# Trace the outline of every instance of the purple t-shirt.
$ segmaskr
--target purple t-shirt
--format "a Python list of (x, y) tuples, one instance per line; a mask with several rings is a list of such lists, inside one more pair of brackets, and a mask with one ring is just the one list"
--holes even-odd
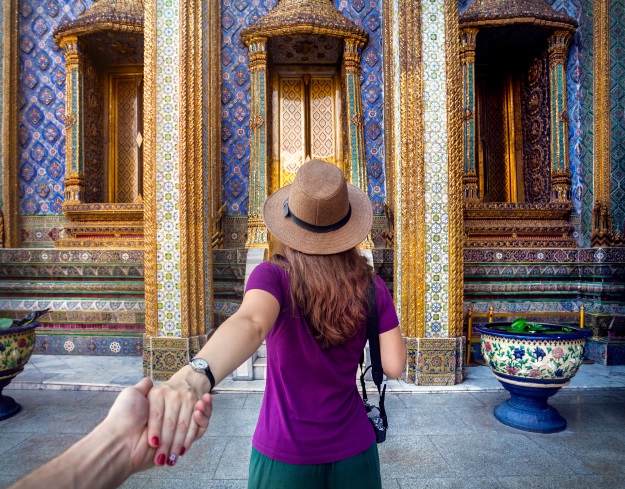
[[(256, 450), (273, 459), (290, 464), (317, 464), (334, 462), (359, 454), (375, 443), (375, 437), (356, 384), (359, 357), (366, 343), (366, 324), (344, 345), (322, 349), (312, 335), (305, 320), (292, 314), (289, 279), (285, 270), (269, 262), (264, 262), (256, 267), (248, 279), (246, 290), (259, 289), (271, 293), (280, 303), (280, 313), (273, 327), (266, 338), (267, 358), (267, 375), (265, 392), (257, 426), (252, 443)], [(390, 293), (382, 279), (376, 276), (376, 293), (380, 334), (399, 326), (399, 322)]]

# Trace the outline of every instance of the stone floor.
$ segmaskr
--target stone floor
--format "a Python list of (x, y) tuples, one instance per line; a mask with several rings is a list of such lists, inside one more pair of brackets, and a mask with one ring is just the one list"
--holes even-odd
[[(75, 390), (119, 391), (125, 387), (136, 383), (143, 377), (141, 357), (84, 356), (66, 355), (32, 355), (24, 371), (11, 384), (11, 389), (50, 389)], [(486, 366), (476, 366), (467, 368), (465, 382), (454, 386), (418, 386), (395, 380), (388, 381), (387, 392), (425, 393), (432, 392), (499, 391), (504, 389)], [(605, 366), (597, 364), (589, 364), (582, 367), (566, 389), (625, 389), (625, 366)], [(227, 378), (218, 386), (217, 391), (226, 392), (264, 392), (265, 380), (253, 381), (236, 381)], [(370, 381), (367, 386), (373, 390), (374, 386)]]
[[(390, 429), (387, 441), (379, 447), (384, 488), (511, 488), (552, 489), (557, 487), (586, 488), (625, 488), (625, 368), (584, 365), (571, 384), (553, 397), (551, 402), (568, 421), (568, 429), (558, 434), (544, 435), (522, 432), (500, 424), (492, 415), (493, 407), (509, 396), (493, 380), (489, 372), (481, 368), (468, 368), (468, 380), (459, 386), (432, 389), (392, 382), (392, 391), (386, 395)], [(141, 377), (140, 360), (127, 358), (57, 357), (34, 356), (25, 371), (4, 391), (22, 404), (23, 410), (17, 415), (0, 423), (0, 488), (5, 487), (64, 450), (95, 426), (105, 415), (117, 394), (111, 391), (133, 383)], [(244, 488), (246, 484), (251, 438), (262, 399), (262, 383), (225, 381), (214, 398), (214, 412), (208, 432), (174, 467), (157, 468), (132, 476), (123, 488)]]

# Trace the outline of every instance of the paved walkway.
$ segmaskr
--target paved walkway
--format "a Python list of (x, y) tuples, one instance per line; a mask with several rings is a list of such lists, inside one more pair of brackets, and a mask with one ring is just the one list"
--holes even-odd
[[(119, 391), (127, 386), (134, 385), (143, 377), (141, 357), (125, 357), (54, 355), (33, 355), (26, 366), (25, 370), (11, 384), (11, 389), (42, 389)], [(400, 381), (392, 380), (388, 382), (387, 392), (402, 393), (455, 392), (496, 391), (504, 389), (494, 377), (487, 366), (468, 367), (466, 379), (463, 383), (453, 386), (436, 386), (432, 387), (418, 386)], [(582, 365), (582, 367), (566, 389), (625, 389), (625, 366), (608, 367), (595, 364)], [(265, 381), (234, 381), (226, 378), (215, 390), (222, 392), (264, 392)], [(368, 386), (375, 391), (373, 383), (369, 382)]]
[[(551, 402), (569, 422), (563, 433), (540, 435), (518, 431), (501, 424), (492, 415), (493, 407), (509, 396), (483, 368), (468, 368), (468, 380), (462, 385), (435, 390), (393, 382), (392, 392), (387, 394), (390, 429), (387, 441), (379, 446), (384, 489), (420, 488), (513, 488), (552, 489), (557, 487), (625, 489), (625, 368), (584, 365), (571, 385), (553, 397)], [(94, 427), (105, 415), (117, 394), (111, 391), (133, 383), (141, 377), (140, 358), (48, 357), (34, 356), (27, 369), (4, 391), (22, 404), (23, 410), (17, 415), (0, 423), (0, 488), (5, 487), (61, 452)], [(157, 468), (135, 475), (124, 484), (123, 488), (245, 488), (251, 439), (262, 398), (262, 384), (226, 381), (214, 398), (214, 412), (208, 432), (174, 467)]]

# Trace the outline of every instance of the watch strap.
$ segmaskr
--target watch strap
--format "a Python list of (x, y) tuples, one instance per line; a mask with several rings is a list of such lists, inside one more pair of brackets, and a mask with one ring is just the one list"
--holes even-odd
[(215, 379), (209, 365), (207, 363), (207, 367), (204, 370), (205, 373), (209, 381), (210, 385), (209, 394), (213, 389), (215, 385)]

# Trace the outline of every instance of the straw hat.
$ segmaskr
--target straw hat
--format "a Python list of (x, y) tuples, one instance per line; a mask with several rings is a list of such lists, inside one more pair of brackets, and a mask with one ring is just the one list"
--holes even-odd
[(295, 176), (293, 183), (278, 190), (266, 200), (263, 210), (264, 221), (269, 231), (284, 244), (295, 250), (308, 254), (325, 255), (343, 252), (356, 246), (365, 239), (371, 228), (373, 220), (373, 213), (371, 203), (367, 195), (357, 187), (346, 183), (343, 173), (338, 167), (322, 160), (310, 160), (302, 165)]

